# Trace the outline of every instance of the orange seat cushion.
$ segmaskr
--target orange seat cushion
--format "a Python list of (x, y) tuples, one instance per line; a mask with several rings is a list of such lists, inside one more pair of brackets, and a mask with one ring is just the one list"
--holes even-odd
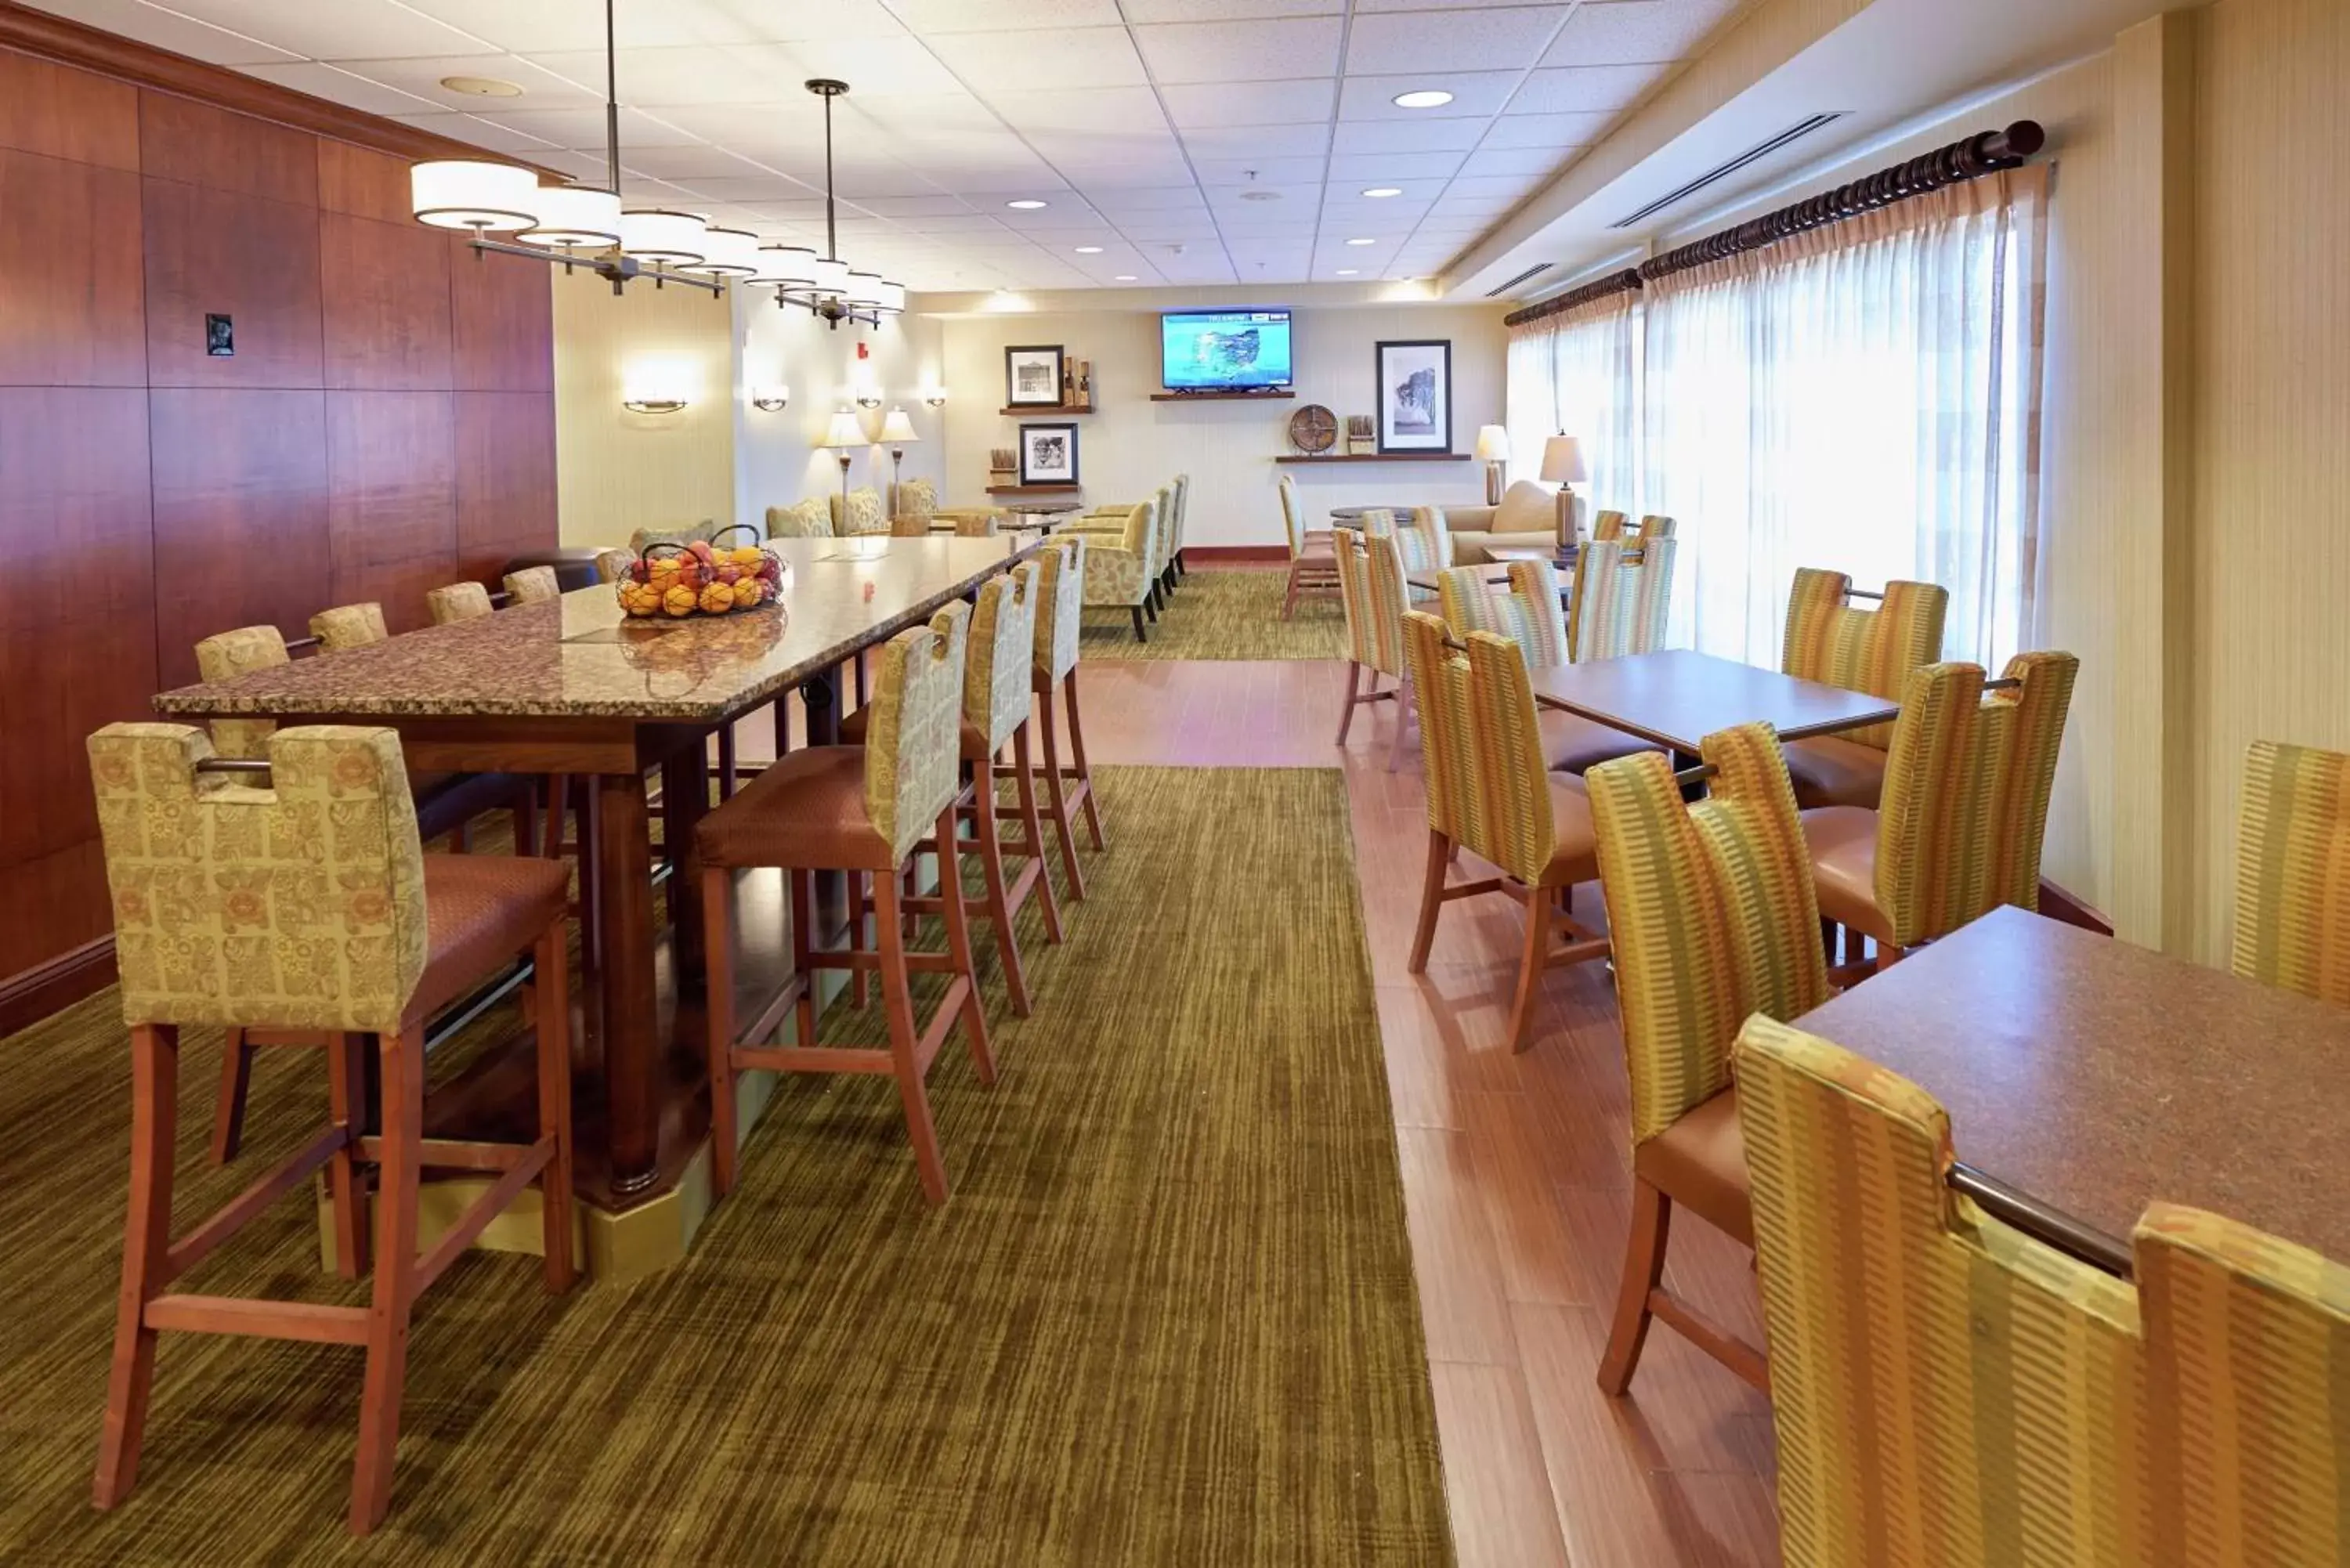
[(1552, 798), (1555, 851), (1540, 884), (1546, 888), (1567, 886), (1597, 879), (1596, 841), (1588, 796), (1578, 780), (1553, 777), (1548, 781)]
[(1753, 1237), (1749, 1177), (1734, 1087), (1721, 1091), (1683, 1115), (1658, 1135), (1635, 1147), (1634, 1174), (1679, 1204), (1751, 1248)]
[(1542, 709), (1537, 716), (1547, 768), (1579, 774), (1599, 763), (1656, 748), (1633, 734), (1578, 715), (1554, 709)]
[(1887, 756), (1884, 750), (1834, 736), (1817, 736), (1783, 742), (1782, 752), (1799, 808), (1849, 806), (1874, 811), (1879, 804)]
[(521, 857), (427, 855), (422, 857), (427, 921), (427, 960), (411, 1010), (421, 1015), (435, 1012), (490, 979), (567, 912), (570, 867), (561, 860)]
[(696, 827), (696, 849), (703, 867), (764, 867), (889, 871), (898, 868), (892, 848), (868, 815), (865, 798), (866, 752), (860, 745), (811, 747), (789, 753), (763, 770), (736, 794), (704, 815)]
[(1801, 822), (1812, 866), (1820, 916), (1880, 940), (1890, 941), (1890, 924), (1875, 901), (1874, 869), (1879, 816), (1874, 810), (1847, 806), (1828, 806), (1802, 812)]

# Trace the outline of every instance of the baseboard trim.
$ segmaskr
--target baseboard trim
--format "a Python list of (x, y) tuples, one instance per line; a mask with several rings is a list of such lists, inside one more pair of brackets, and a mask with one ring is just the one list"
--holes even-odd
[(116, 979), (114, 940), (109, 933), (0, 981), (0, 1036), (13, 1034), (111, 984)]
[(1290, 554), (1284, 545), (1184, 545), (1181, 553), (1187, 558), (1218, 562), (1287, 562)]

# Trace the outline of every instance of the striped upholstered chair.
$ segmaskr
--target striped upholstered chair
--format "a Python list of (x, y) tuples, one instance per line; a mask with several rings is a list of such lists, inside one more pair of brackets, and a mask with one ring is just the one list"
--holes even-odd
[(2241, 1568), (2254, 1564), (2340, 1564), (2350, 1560), (2350, 1267), (2244, 1225), (2194, 1209), (2158, 1202), (2149, 1206), (2134, 1231), (2134, 1254), (2147, 1354), (2148, 1425), (2156, 1438), (2153, 1480), (2158, 1537), (2181, 1568)]
[(1668, 535), (1652, 539), (1595, 541), (1580, 549), (1566, 620), (1568, 645), (1573, 663), (1654, 652), (1664, 645), (1678, 543)]
[[(1839, 572), (1801, 567), (1796, 573), (1787, 610), (1782, 662), (1783, 673), (1886, 698), (1900, 696), (1909, 672), (1940, 659), (1949, 592), (1937, 585), (1898, 580), (1887, 583), (1880, 609), (1867, 610), (1849, 606), (1850, 577)], [(1892, 726), (1879, 724), (1829, 736), (1806, 738), (1788, 743), (1785, 753), (1799, 805), (1875, 806), (1880, 794)]]
[(1339, 595), (1332, 531), (1309, 531), (1293, 478), (1284, 473), (1277, 483), (1277, 494), (1282, 512), (1289, 558), (1282, 616), (1287, 620), (1301, 598), (1335, 597)]
[(2350, 754), (2263, 741), (2254, 742), (2248, 754), (2239, 818), (2232, 966), (2238, 976), (2350, 1007)]
[[(1439, 603), (1443, 618), (1456, 639), (1479, 629), (1506, 638), (1518, 645), (1530, 670), (1553, 669), (1570, 662), (1568, 620), (1561, 607), (1557, 572), (1548, 561), (1535, 560), (1507, 563), (1504, 586), (1498, 590), (1489, 582), (1496, 568), (1489, 565), (1450, 567), (1438, 575)], [(1625, 732), (1563, 711), (1543, 708), (1538, 713), (1544, 754), (1551, 770), (1580, 773), (1596, 762), (1646, 749), (1646, 743)]]
[(1654, 752), (1600, 763), (1586, 775), (1609, 924), (1632, 1106), (1634, 1211), (1619, 1297), (1599, 1379), (1607, 1393), (1622, 1394), (1632, 1378), (1652, 1316), (1660, 1318), (1754, 1386), (1764, 1386), (1762, 1355), (1663, 1287), (1663, 1265), (1672, 1209), (1682, 1206), (1742, 1243), (1753, 1244), (1746, 1163), (1738, 1131), (1739, 1090), (1731, 1085), (1731, 1054), (1740, 1023), (1752, 1013), (1789, 1020), (1821, 1003), (1828, 993), (1809, 870), (1779, 743), (1768, 724), (1752, 723), (1706, 736), (1702, 756), (1717, 770), (1705, 800), (1685, 807), (1668, 759)]
[[(1333, 549), (1347, 638), (1348, 661), (1346, 698), (1336, 743), (1345, 745), (1357, 709), (1366, 704), (1397, 700), (1407, 660), (1399, 635), (1390, 637), (1390, 628), (1379, 619), (1371, 595), (1367, 536), (1357, 530), (1336, 530), (1333, 536)], [(1383, 675), (1397, 680), (1399, 686), (1381, 689), (1378, 681)]]
[[(1462, 898), (1503, 891), (1525, 905), (1524, 940), (1507, 1035), (1514, 1051), (1531, 1044), (1530, 1022), (1545, 969), (1606, 957), (1608, 944), (1575, 922), (1569, 912), (1573, 887), (1598, 875), (1588, 804), (1579, 784), (1545, 770), (1525, 662), (1515, 643), (1490, 632), (1473, 631), (1455, 644), (1441, 620), (1420, 611), (1407, 611), (1402, 628), (1421, 703), (1429, 837), (1422, 897), (1408, 971), (1425, 972), (1442, 905)], [(1455, 883), (1448, 876), (1456, 850), (1464, 848), (1492, 865), (1501, 876)], [(1570, 940), (1555, 949), (1551, 939), (1563, 931)]]
[(1393, 649), (1399, 656), (1399, 680), (1396, 692), (1396, 722), (1390, 741), (1388, 767), (1391, 773), (1399, 767), (1407, 742), (1419, 722), (1415, 667), (1405, 652), (1404, 615), (1421, 601), (1419, 591), (1409, 585), (1403, 536), (1393, 535), (1365, 535), (1367, 597), (1376, 635), (1385, 649)]
[(1802, 816), (1822, 917), (1876, 942), (1880, 969), (1911, 947), (1950, 933), (2002, 903), (2036, 910), (2047, 808), (2079, 660), (2068, 652), (2033, 652), (2011, 659), (2004, 674), (2017, 685), (1986, 694), (1981, 667), (1960, 663), (1929, 665), (1909, 674), (1893, 733), (1881, 809), (1831, 805), (1806, 810)]
[[(1770, 1357), (1783, 1554), (1812, 1568), (2015, 1568), (2019, 1565), (2124, 1568), (2167, 1560), (2149, 1532), (2147, 1363), (2136, 1293), (2127, 1283), (2046, 1247), (1988, 1216), (1946, 1185), (1954, 1156), (1945, 1111), (1914, 1084), (1835, 1046), (1758, 1015), (1745, 1023), (1734, 1057)], [(2250, 1555), (2202, 1559), (2227, 1563), (2337, 1562), (2339, 1558)]]

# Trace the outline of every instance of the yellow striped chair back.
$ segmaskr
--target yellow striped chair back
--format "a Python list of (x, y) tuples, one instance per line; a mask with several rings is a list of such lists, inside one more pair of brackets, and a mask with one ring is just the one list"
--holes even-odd
[(2338, 1564), (2350, 1561), (2350, 1268), (2252, 1228), (2198, 1210), (2159, 1202), (2150, 1205), (2134, 1232), (2135, 1260), (2147, 1341), (2149, 1425), (2158, 1437), (2153, 1486), (2158, 1536), (2183, 1568), (2243, 1568), (2262, 1564)]
[(1055, 683), (1073, 671), (1079, 660), (1087, 542), (1082, 533), (1073, 532), (1051, 539), (1035, 558), (1040, 570), (1035, 597), (1036, 611), (1033, 668), (1035, 677)]
[(1775, 734), (1766, 722), (1717, 732), (1701, 742), (1704, 759), (1718, 770), (1704, 801), (1686, 806), (1664, 755), (1649, 751), (1593, 766), (1586, 774), (1608, 919), (1632, 1101), (1633, 1141), (1644, 1142), (1730, 1085), (1731, 1049), (1741, 1023), (1752, 1013), (1791, 1020), (1822, 1002), (1828, 993), (1813, 879), (1792, 789)]
[(1669, 538), (1677, 535), (1677, 520), (1669, 514), (1643, 514), (1637, 529), (1641, 539)]
[(1488, 843), (1478, 782), (1470, 708), (1470, 666), (1466, 656), (1448, 646), (1446, 624), (1435, 617), (1417, 610), (1405, 613), (1405, 635), (1419, 711), (1427, 815), (1431, 830), (1468, 848)]
[(1578, 551), (1575, 581), (1565, 628), (1574, 663), (1654, 651), (1662, 646), (1666, 629), (1677, 542), (1663, 537), (1629, 543), (1616, 540), (1595, 542)]
[(2341, 1005), (2350, 1005), (2350, 755), (2261, 740), (2248, 753), (2239, 818), (2232, 956), (2234, 971), (2241, 977)]
[(1348, 639), (1348, 658), (1361, 667), (1378, 670), (1379, 652), (1375, 611), (1370, 600), (1367, 541), (1365, 535), (1353, 530), (1335, 530), (1333, 539), (1343, 614)]
[(1596, 541), (1621, 540), (1627, 535), (1627, 514), (1621, 510), (1605, 509), (1594, 514), (1591, 531), (1591, 540)]
[(2079, 668), (2077, 657), (2063, 651), (2035, 651), (2012, 657), (2002, 671), (2003, 678), (2018, 680), (2021, 687), (1991, 694), (1989, 701), (2014, 709), (2003, 770), (1993, 799), (1988, 896), (1991, 905), (2003, 903), (2037, 910), (2047, 815), (2059, 754)]
[(1382, 672), (1401, 677), (1406, 668), (1401, 619), (1411, 603), (1399, 543), (1395, 536), (1375, 536), (1365, 539), (1367, 592), (1375, 659), (1365, 662)]
[(1468, 645), (1470, 741), (1473, 753), (1472, 771), (1481, 809), (1470, 819), (1482, 829), (1483, 844), (1463, 837), (1466, 846), (1529, 887), (1539, 886), (1557, 846), (1547, 766), (1524, 658), (1516, 643), (1490, 632), (1473, 631), (1461, 639)]
[(955, 600), (935, 612), (928, 624), (903, 629), (882, 648), (873, 691), (866, 744), (864, 794), (868, 817), (902, 863), (959, 791), (960, 739), (970, 607)]
[(1449, 567), (1454, 563), (1447, 517), (1440, 507), (1422, 506), (1411, 509), (1408, 520), (1399, 522), (1394, 534), (1403, 550), (1406, 573), (1426, 573)]
[[(1880, 608), (1861, 609), (1846, 603), (1852, 582), (1846, 573), (1799, 567), (1791, 591), (1783, 650), (1783, 673), (1887, 698), (1901, 695), (1909, 671), (1940, 659), (1948, 599), (1947, 590), (1933, 584), (1898, 580), (1887, 582)], [(1891, 744), (1891, 724), (1880, 724), (1840, 732), (1839, 738), (1886, 749)]]
[(2127, 1568), (2155, 1561), (2148, 1524), (2146, 1362), (2136, 1293), (2128, 1284), (2047, 1248), (1987, 1216), (1945, 1185), (1952, 1157), (1947, 1114), (1918, 1086), (1833, 1044), (1759, 1015), (1744, 1024), (1734, 1057), (1767, 1333), (1783, 1557), (1806, 1568)]
[(1394, 534), (1398, 522), (1397, 515), (1391, 508), (1367, 508), (1362, 511), (1357, 519), (1360, 532), (1368, 536), (1388, 535)]
[[(201, 679), (208, 684), (234, 680), (255, 670), (290, 663), (290, 655), (282, 634), (273, 624), (237, 628), (203, 639), (194, 647)], [(219, 756), (249, 760), (265, 757), (276, 723), (269, 720), (219, 718), (210, 722), (212, 742)]]
[(1529, 668), (1553, 669), (1567, 662), (1567, 629), (1560, 606), (1555, 569), (1546, 561), (1517, 561), (1507, 564), (1507, 587), (1497, 593), (1486, 583), (1493, 569), (1489, 566), (1450, 567), (1439, 574), (1439, 600), (1444, 620), (1457, 638), (1471, 630), (1484, 630), (1508, 639), (1520, 646)]
[(313, 615), (308, 621), (310, 633), (319, 639), (323, 652), (339, 651), (388, 640), (389, 634), (380, 603), (370, 602), (328, 608)]
[(980, 590), (971, 619), (963, 691), (963, 719), (984, 734), (992, 750), (1003, 748), (1029, 716), (1033, 702), (1033, 667), (1038, 597), (1038, 566), (1025, 561), (1006, 573), (989, 578)]

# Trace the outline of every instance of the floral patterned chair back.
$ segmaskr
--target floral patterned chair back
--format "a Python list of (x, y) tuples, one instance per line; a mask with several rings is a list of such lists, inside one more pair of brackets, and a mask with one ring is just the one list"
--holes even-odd
[(921, 532), (927, 533), (931, 523), (939, 510), (936, 483), (928, 477), (897, 482), (892, 487), (891, 508), (894, 533), (896, 524), (910, 519), (919, 520), (922, 525)]
[[(1862, 609), (1846, 603), (1852, 581), (1846, 574), (1813, 568), (1798, 568), (1788, 605), (1782, 668), (1783, 673), (1887, 699), (1900, 696), (1910, 671), (1940, 659), (1949, 595), (1938, 585), (1901, 580), (1887, 582), (1879, 609)], [(1890, 722), (1837, 732), (1837, 739), (1886, 749), (1891, 744)]]
[(831, 515), (834, 534), (841, 535), (881, 535), (889, 533), (889, 521), (878, 491), (868, 485), (851, 490), (845, 497), (837, 494), (830, 498)]
[(560, 598), (563, 591), (556, 573), (553, 566), (540, 565), (504, 575), (503, 585), (515, 605), (546, 601)]
[(598, 551), (596, 557), (596, 564), (599, 583), (615, 584), (626, 578), (634, 565), (635, 557), (629, 551), (620, 547), (611, 547)]
[(2239, 815), (2232, 966), (2238, 976), (2341, 1005), (2350, 1005), (2350, 755), (2260, 740), (2249, 749)]
[(1040, 569), (1035, 562), (1024, 562), (1010, 572), (991, 577), (982, 587), (970, 623), (968, 663), (964, 683), (963, 719), (985, 735), (991, 753), (1005, 745), (1031, 713)]
[(1086, 578), (1087, 540), (1081, 533), (1071, 533), (1052, 539), (1035, 559), (1040, 570), (1036, 587), (1033, 670), (1035, 679), (1056, 684), (1076, 669), (1079, 659)]
[[(253, 671), (290, 663), (290, 655), (282, 634), (274, 625), (240, 628), (203, 639), (194, 646), (200, 678), (207, 684), (231, 680)], [(222, 718), (211, 722), (212, 741), (220, 756), (249, 760), (265, 757), (269, 740), (277, 728), (273, 721)]]
[(280, 729), (267, 743), (268, 784), (255, 788), (236, 774), (196, 772), (213, 747), (198, 729), (162, 723), (115, 723), (91, 736), (88, 747), (113, 908), (123, 1012), (127, 1023), (230, 1024), (291, 1029), (387, 1032), (398, 1029), (424, 968), (426, 936), (423, 867), (417, 824), (397, 732), (346, 725)]
[(493, 613), (494, 607), (486, 588), (478, 582), (464, 582), (430, 590), (427, 597), (432, 624), (439, 626), (471, 620)]
[(958, 600), (937, 610), (928, 624), (901, 631), (882, 648), (870, 704), (872, 714), (866, 739), (864, 795), (868, 817), (902, 863), (931, 831), (959, 789), (960, 734), (970, 607)]
[(1507, 585), (1497, 592), (1484, 581), (1493, 572), (1491, 566), (1450, 567), (1439, 573), (1439, 599), (1445, 622), (1458, 638), (1474, 629), (1504, 637), (1519, 646), (1530, 669), (1551, 669), (1568, 662), (1566, 621), (1560, 607), (1556, 572), (1548, 561), (1512, 561), (1506, 567)]
[(322, 651), (335, 652), (386, 641), (390, 636), (380, 603), (370, 602), (331, 607), (314, 614), (308, 623), (311, 635), (318, 639)]
[(808, 498), (788, 507), (770, 507), (765, 514), (769, 538), (827, 537), (834, 535), (832, 517), (833, 503), (822, 498)]
[(1575, 663), (1651, 652), (1662, 647), (1667, 626), (1677, 543), (1667, 536), (1653, 539), (1594, 541), (1579, 551), (1566, 633)]

